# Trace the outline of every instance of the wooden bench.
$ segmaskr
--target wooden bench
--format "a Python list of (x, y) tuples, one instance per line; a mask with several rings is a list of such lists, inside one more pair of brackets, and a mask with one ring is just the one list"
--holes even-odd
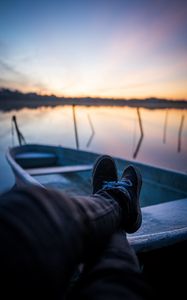
[(66, 173), (77, 172), (88, 171), (92, 170), (93, 165), (72, 165), (70, 166), (62, 166), (50, 167), (38, 168), (26, 169), (26, 172), (31, 175), (33, 176), (40, 175), (59, 174)]
[(46, 166), (54, 166), (57, 162), (57, 156), (55, 153), (49, 152), (37, 152), (31, 151), (33, 152), (17, 153), (15, 157), (16, 162), (24, 168), (43, 168)]

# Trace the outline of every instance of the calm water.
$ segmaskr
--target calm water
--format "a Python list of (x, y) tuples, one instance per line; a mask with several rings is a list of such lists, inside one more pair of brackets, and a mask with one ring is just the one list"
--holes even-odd
[[(140, 108), (139, 113), (141, 120), (143, 131), (143, 137), (140, 141), (141, 134), (137, 108), (121, 107), (82, 107), (76, 106), (76, 115), (80, 149), (102, 153), (106, 153), (115, 156), (143, 162), (184, 172), (187, 172), (187, 110), (178, 110), (174, 109), (162, 110), (151, 110)], [(0, 111), (0, 191), (8, 189), (14, 182), (14, 177), (6, 161), (5, 156), (6, 149), (10, 146), (18, 144), (15, 133), (12, 135), (11, 124), (12, 115), (16, 115), (19, 127), (25, 138), (28, 143), (39, 143), (61, 145), (68, 147), (76, 148), (72, 110), (72, 106), (59, 106), (54, 108), (47, 107), (43, 107), (35, 109), (23, 109), (18, 111), (4, 112)], [(138, 148), (138, 142), (140, 147)]]

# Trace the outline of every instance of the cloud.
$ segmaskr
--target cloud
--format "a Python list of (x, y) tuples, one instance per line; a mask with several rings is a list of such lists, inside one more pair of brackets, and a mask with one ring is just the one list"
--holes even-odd
[(8, 63), (0, 59), (0, 66), (1, 74), (4, 74), (5, 76), (10, 75), (22, 77), (23, 75), (12, 66)]
[(41, 92), (46, 91), (44, 92), (49, 92), (47, 86), (43, 83), (34, 79), (30, 76), (29, 75), (19, 71), (10, 63), (4, 60), (0, 59), (0, 71), (1, 75), (0, 80), (0, 86), (2, 87), (18, 89), (22, 91), (35, 91), (40, 93)]

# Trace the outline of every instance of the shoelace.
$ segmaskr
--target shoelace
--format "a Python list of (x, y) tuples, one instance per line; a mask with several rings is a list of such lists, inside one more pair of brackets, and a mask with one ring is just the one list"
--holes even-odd
[(132, 182), (128, 179), (123, 179), (120, 181), (116, 181), (118, 182), (112, 181), (104, 181), (103, 184), (103, 189), (121, 188), (125, 188), (130, 187), (132, 186)]

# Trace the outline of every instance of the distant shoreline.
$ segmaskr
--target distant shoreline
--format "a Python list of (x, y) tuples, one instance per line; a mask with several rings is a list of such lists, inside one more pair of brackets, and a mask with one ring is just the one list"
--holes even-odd
[(99, 99), (99, 100), (90, 99), (88, 100), (80, 99), (54, 100), (45, 100), (40, 101), (32, 100), (24, 99), (26, 100), (21, 99), (23, 100), (8, 100), (0, 101), (0, 110), (4, 111), (19, 110), (23, 108), (28, 108), (49, 107), (62, 106), (66, 105), (89, 106), (111, 106), (122, 107), (126, 106), (131, 107), (140, 107), (150, 109), (165, 109), (169, 108), (182, 109), (187, 109), (187, 101), (186, 103), (170, 102), (160, 102), (154, 103), (148, 102), (144, 102), (144, 100), (135, 101), (131, 100), (103, 100)]
[(187, 109), (187, 100), (173, 100), (153, 98), (141, 99), (143, 100), (137, 99), (133, 99), (127, 100), (123, 99), (119, 99), (89, 98), (70, 98), (51, 96), (44, 96), (38, 95), (34, 93), (30, 93), (24, 94), (20, 92), (7, 90), (3, 89), (4, 90), (0, 90), (0, 110), (7, 111), (14, 110), (12, 109), (18, 110), (24, 108), (51, 107), (67, 105), (92, 106), (116, 106), (121, 107), (125, 106), (132, 107), (140, 107), (150, 109), (165, 109), (169, 108), (182, 109)]

